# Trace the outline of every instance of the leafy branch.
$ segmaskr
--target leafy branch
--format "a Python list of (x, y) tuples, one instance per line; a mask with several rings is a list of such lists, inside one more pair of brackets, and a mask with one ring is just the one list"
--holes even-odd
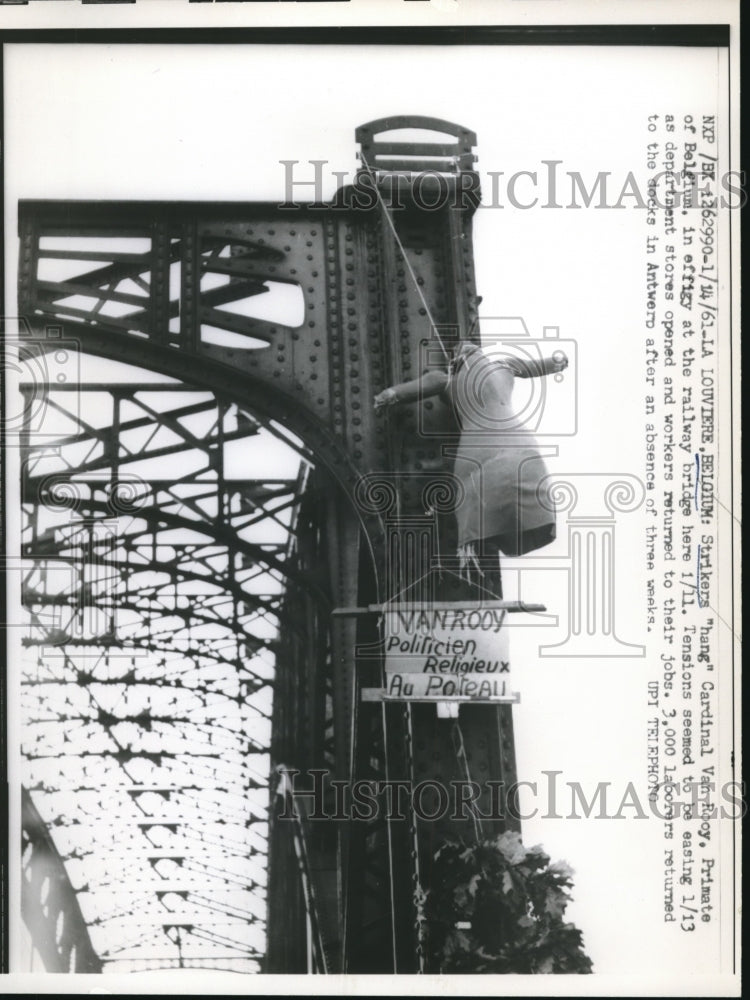
[(583, 951), (581, 931), (563, 918), (570, 896), (573, 872), (565, 862), (550, 863), (550, 858), (539, 845), (526, 849), (517, 832), (505, 832), (497, 837), (468, 847), (461, 842), (449, 841), (441, 846), (434, 858), (430, 890), (427, 895), (426, 914), (429, 931), (429, 962), (432, 971), (455, 973), (591, 973), (593, 964)]

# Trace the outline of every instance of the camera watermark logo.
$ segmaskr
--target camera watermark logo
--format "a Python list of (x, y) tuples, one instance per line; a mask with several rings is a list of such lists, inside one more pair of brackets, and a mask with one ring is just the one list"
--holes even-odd
[(44, 329), (44, 338), (32, 337), (26, 318), (5, 317), (0, 325), (2, 362), (8, 388), (4, 412), (0, 416), (0, 426), (6, 446), (15, 447), (25, 444), (32, 438), (36, 441), (55, 438), (59, 435), (47, 418), (50, 405), (49, 390), (56, 389), (72, 393), (72, 398), (77, 400), (77, 389), (80, 379), (79, 343), (72, 338), (64, 337), (60, 326), (50, 325)]
[[(638, 476), (622, 473), (549, 473), (545, 460), (559, 456), (560, 440), (578, 433), (578, 352), (575, 340), (561, 338), (558, 326), (545, 326), (543, 338), (533, 338), (521, 317), (495, 317), (482, 320), (482, 348), (470, 340), (458, 340), (455, 327), (436, 328), (435, 339), (421, 346), (420, 371), (428, 373), (416, 382), (390, 388), (376, 398), (376, 406), (416, 403), (420, 436), (437, 438), (446, 434), (422, 404), (438, 390), (453, 410), (457, 432), (442, 444), (442, 455), (453, 470), (434, 475), (408, 470), (362, 477), (356, 499), (364, 512), (380, 514), (386, 527), (387, 593), (395, 601), (401, 579), (419, 580), (420, 600), (428, 604), (436, 598), (429, 588), (430, 573), (437, 568), (468, 576), (476, 568), (477, 600), (482, 602), (481, 581), (483, 570), (493, 565), (503, 575), (518, 573), (518, 593), (528, 573), (566, 572), (568, 579), (566, 607), (567, 636), (562, 642), (539, 645), (540, 657), (643, 657), (646, 648), (618, 635), (615, 560), (617, 519), (641, 507), (646, 492)], [(441, 551), (439, 516), (455, 518), (459, 552)], [(422, 476), (422, 510), (403, 511), (398, 501), (403, 487), (412, 490)], [(546, 615), (540, 606), (532, 618), (515, 614), (506, 624), (557, 626), (560, 615)], [(544, 550), (558, 535), (566, 539), (564, 556)]]

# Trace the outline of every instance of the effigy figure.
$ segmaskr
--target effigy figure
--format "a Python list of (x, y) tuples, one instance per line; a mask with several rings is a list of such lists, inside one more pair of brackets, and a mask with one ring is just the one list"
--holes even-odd
[(545, 505), (541, 501), (538, 488), (548, 473), (536, 441), (512, 410), (511, 399), (515, 378), (541, 377), (563, 371), (569, 361), (561, 350), (547, 359), (527, 360), (511, 357), (493, 361), (476, 344), (459, 340), (447, 370), (429, 370), (418, 379), (387, 388), (374, 398), (376, 411), (398, 404), (438, 395), (451, 405), (460, 428), (460, 436), (455, 457), (454, 472), (463, 489), (464, 498), (456, 510), (459, 565), (468, 574), (473, 566), (480, 572), (476, 554), (502, 553), (509, 556), (523, 555), (552, 542), (556, 536), (555, 515), (549, 497)]

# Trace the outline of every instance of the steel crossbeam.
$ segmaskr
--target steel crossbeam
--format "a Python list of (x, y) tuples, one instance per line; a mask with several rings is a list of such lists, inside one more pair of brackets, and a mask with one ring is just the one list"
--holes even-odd
[[(30, 618), (25, 673), (27, 783), (48, 828), (66, 848), (65, 871), (80, 895), (93, 945), (111, 968), (230, 968), (271, 971), (426, 972), (417, 896), (428, 888), (436, 836), (462, 835), (470, 826), (377, 816), (366, 822), (289, 822), (271, 776), (280, 766), (299, 771), (299, 789), (309, 791), (312, 768), (348, 782), (515, 775), (510, 707), (462, 707), (457, 724), (438, 723), (433, 707), (361, 703), (360, 688), (381, 684), (383, 660), (360, 653), (380, 642), (376, 615), (331, 615), (334, 609), (370, 609), (399, 593), (422, 601), (420, 577), (455, 548), (449, 451), (458, 430), (446, 406), (429, 403), (377, 416), (371, 398), (386, 387), (444, 364), (458, 338), (478, 339), (471, 228), (478, 195), (473, 132), (441, 120), (395, 117), (360, 126), (362, 170), (329, 204), (23, 202), (19, 205), (21, 352), (48, 375), (24, 387), (30, 424), (22, 435), (24, 597)], [(70, 350), (145, 368), (172, 382), (67, 384), (52, 380), (53, 358)], [(112, 895), (113, 881), (81, 889), (86, 858), (104, 848), (107, 822), (94, 824), (88, 845), (76, 832), (100, 813), (117, 819), (131, 857), (123, 870), (133, 894)], [(265, 440), (294, 449), (297, 473), (286, 477), (238, 469), (237, 458)], [(408, 179), (422, 168), (438, 172), (450, 192), (470, 191), (468, 200), (427, 211), (409, 194)], [(424, 142), (381, 141), (379, 133), (410, 126), (428, 131)], [(473, 600), (474, 594), (439, 584), (429, 597), (444, 602)], [(268, 852), (267, 886), (249, 871)], [(153, 830), (167, 847), (142, 861)], [(74, 791), (80, 814), (65, 815), (63, 797)], [(247, 895), (265, 914), (247, 926)], [(212, 929), (217, 910), (233, 924), (228, 933)], [(176, 905), (174, 923), (164, 921), (167, 897)], [(193, 905), (203, 881), (206, 907)], [(323, 805), (336, 805), (328, 786)]]
[[(313, 505), (318, 495), (308, 490), (307, 457), (301, 446), (294, 475), (252, 478), (227, 457), (234, 446), (245, 449), (274, 430), (236, 405), (189, 385), (112, 382), (67, 388), (42, 386), (51, 433), (22, 436), (22, 501), (25, 514), (23, 595), (31, 626), (22, 644), (40, 653), (26, 664), (22, 678), (26, 772), (29, 795), (43, 812), (73, 901), (81, 900), (79, 953), (99, 953), (99, 966), (114, 967), (177, 944), (162, 931), (165, 898), (187, 901), (190, 917), (180, 939), (180, 962), (211, 963), (230, 945), (257, 968), (266, 940), (266, 878), (254, 859), (267, 856), (268, 776), (278, 633), (305, 638), (306, 624), (285, 613), (285, 587), (299, 567), (295, 534), (302, 499)], [(181, 473), (169, 478), (148, 473), (175, 462)], [(150, 811), (161, 800), (178, 813), (166, 818)], [(319, 602), (318, 592), (302, 575), (297, 586)], [(274, 543), (249, 541), (258, 530), (274, 533)], [(213, 934), (222, 913), (231, 936)], [(155, 840), (178, 851), (154, 856)], [(249, 922), (259, 930), (251, 939), (240, 928)], [(22, 387), (27, 397), (39, 396), (38, 385)], [(102, 812), (103, 795), (118, 806)], [(211, 818), (197, 823), (202, 803)], [(26, 906), (34, 908), (30, 880)]]

